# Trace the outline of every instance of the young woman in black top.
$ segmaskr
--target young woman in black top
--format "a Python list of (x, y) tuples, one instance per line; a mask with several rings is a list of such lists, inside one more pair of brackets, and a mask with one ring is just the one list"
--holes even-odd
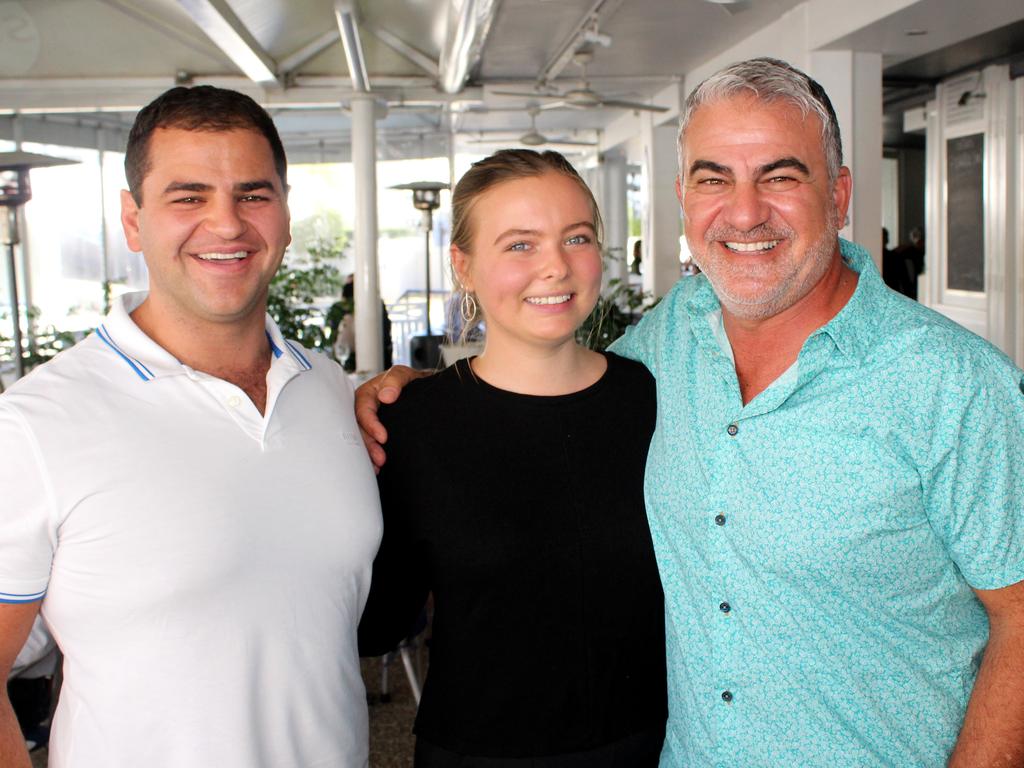
[(453, 190), (452, 268), (463, 294), (461, 306), (465, 320), (486, 319), (487, 331), (484, 353), (408, 386), (397, 403), (381, 408), (381, 419), (388, 432), (388, 458), (379, 475), (385, 532), (359, 634), (364, 654), (386, 653), (407, 633), (431, 591), (435, 597), (430, 666), (416, 723), (416, 768), (569, 768), (640, 768), (657, 766), (666, 720), (663, 600), (643, 503), (643, 471), (656, 414), (654, 380), (641, 364), (578, 346), (574, 334), (597, 302), (601, 281), (600, 218), (592, 194), (569, 163), (558, 153), (506, 149), (474, 165)]

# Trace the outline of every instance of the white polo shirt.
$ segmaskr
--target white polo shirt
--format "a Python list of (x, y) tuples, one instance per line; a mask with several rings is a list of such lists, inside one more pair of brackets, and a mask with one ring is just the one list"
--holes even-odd
[(65, 678), (50, 744), (50, 768), (328, 768), (367, 764), (367, 712), (356, 647), (356, 634), (382, 529), (375, 478), (354, 419), (351, 387), (339, 365), (285, 341), (269, 317), (266, 326), (272, 358), (265, 417), (238, 386), (187, 368), (138, 329), (129, 316), (145, 294), (124, 297), (93, 335), (15, 384), (0, 400), (0, 600), (15, 602), (44, 598), (41, 611), (65, 655)]

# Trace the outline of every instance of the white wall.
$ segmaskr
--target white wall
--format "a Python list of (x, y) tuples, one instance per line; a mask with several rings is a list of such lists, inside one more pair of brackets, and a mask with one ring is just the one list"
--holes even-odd
[(880, 54), (856, 52), (845, 50), (812, 52), (809, 73), (824, 87), (836, 112), (843, 142), (844, 162), (851, 170), (853, 179), (853, 196), (848, 216), (849, 223), (841, 232), (841, 236), (859, 243), (869, 250), (877, 265), (881, 266), (881, 242), (882, 126), (882, 63)]

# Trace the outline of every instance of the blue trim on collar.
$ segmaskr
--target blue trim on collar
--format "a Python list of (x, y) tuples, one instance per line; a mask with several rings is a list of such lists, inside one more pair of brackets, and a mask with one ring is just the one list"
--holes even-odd
[(269, 331), (264, 331), (271, 349), (275, 358), (280, 358), (283, 352), (274, 342), (272, 337)]
[(101, 324), (96, 330), (97, 336), (129, 365), (134, 372), (144, 381), (149, 381), (156, 377), (142, 362), (130, 357), (123, 352), (119, 348), (113, 340), (105, 326)]
[(285, 343), (295, 358), (306, 370), (310, 370), (312, 366), (308, 359), (300, 352), (296, 346), (286, 339)]

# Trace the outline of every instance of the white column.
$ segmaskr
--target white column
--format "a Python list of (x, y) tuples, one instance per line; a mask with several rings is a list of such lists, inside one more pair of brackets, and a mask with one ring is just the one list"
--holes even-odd
[(617, 154), (606, 154), (601, 156), (601, 198), (599, 202), (604, 224), (604, 247), (607, 257), (604, 279), (605, 286), (612, 278), (625, 282), (628, 276), (628, 256), (626, 249), (628, 237), (627, 190), (627, 167), (625, 157)]
[(939, 258), (942, 227), (944, 193), (942, 160), (943, 156), (943, 136), (939, 102), (935, 100), (927, 101), (923, 117), (926, 128), (925, 161), (925, 204), (924, 208), (925, 270), (924, 275), (919, 278), (918, 285), (919, 289), (918, 300), (924, 305), (935, 309), (942, 295), (939, 277), (943, 270), (939, 267)]
[(111, 293), (110, 284), (108, 230), (107, 221), (108, 213), (105, 194), (105, 183), (104, 162), (106, 150), (106, 134), (102, 128), (97, 128), (97, 144), (99, 164), (99, 189), (100, 211), (100, 248), (101, 270), (101, 289), (103, 293), (103, 313), (107, 314), (110, 310), (109, 301)]
[(1012, 358), (1017, 344), (1016, 333), (1019, 294), (1013, 289), (1017, 282), (1017, 256), (1014, 250), (1016, 224), (1014, 220), (1016, 186), (1014, 177), (1020, 145), (1013, 139), (1016, 127), (1015, 90), (1007, 65), (993, 65), (983, 69), (986, 119), (986, 143), (984, 169), (985, 265), (988, 300), (988, 340)]
[(360, 371), (376, 373), (381, 370), (383, 362), (382, 329), (378, 273), (377, 245), (378, 237), (376, 171), (375, 98), (368, 94), (353, 94), (351, 101), (352, 132), (351, 151), (356, 191), (354, 233), (355, 266), (354, 281), (355, 323), (355, 341), (358, 367)]
[(844, 150), (844, 164), (851, 169), (853, 180), (853, 194), (849, 214), (849, 223), (839, 234), (860, 244), (869, 250), (877, 265), (881, 267), (881, 228), (882, 128), (883, 124), (882, 63), (881, 54), (838, 50), (812, 52), (809, 74), (822, 85), (829, 96), (838, 117)]
[(649, 112), (642, 117), (642, 138), (644, 157), (644, 169), (647, 180), (646, 218), (643, 228), (643, 289), (657, 297), (664, 296), (680, 276), (679, 239), (681, 232), (681, 213), (674, 189), (675, 179), (678, 174), (676, 144), (677, 127), (673, 124), (655, 125)]
[(1016, 254), (1016, 265), (1014, 270), (1016, 277), (1015, 299), (1016, 303), (1016, 336), (1015, 363), (1020, 367), (1024, 367), (1024, 79), (1018, 78), (1013, 81), (1015, 107), (1017, 116), (1015, 129), (1010, 132), (1011, 146), (1016, 147), (1013, 168), (1015, 204), (1011, 217), (1015, 236), (1016, 245), (1010, 252)]
[[(34, 299), (32, 287), (30, 251), (27, 223), (24, 206), (19, 206), (16, 210), (17, 224), (20, 237), (18, 266), (21, 301), (25, 309), (25, 325), (28, 353), (34, 353), (36, 349), (36, 331), (35, 322), (30, 313)], [(23, 130), (19, 115), (15, 113), (12, 123), (12, 137), (14, 141), (16, 150), (22, 150)], [(11, 279), (16, 279), (12, 274)]]

